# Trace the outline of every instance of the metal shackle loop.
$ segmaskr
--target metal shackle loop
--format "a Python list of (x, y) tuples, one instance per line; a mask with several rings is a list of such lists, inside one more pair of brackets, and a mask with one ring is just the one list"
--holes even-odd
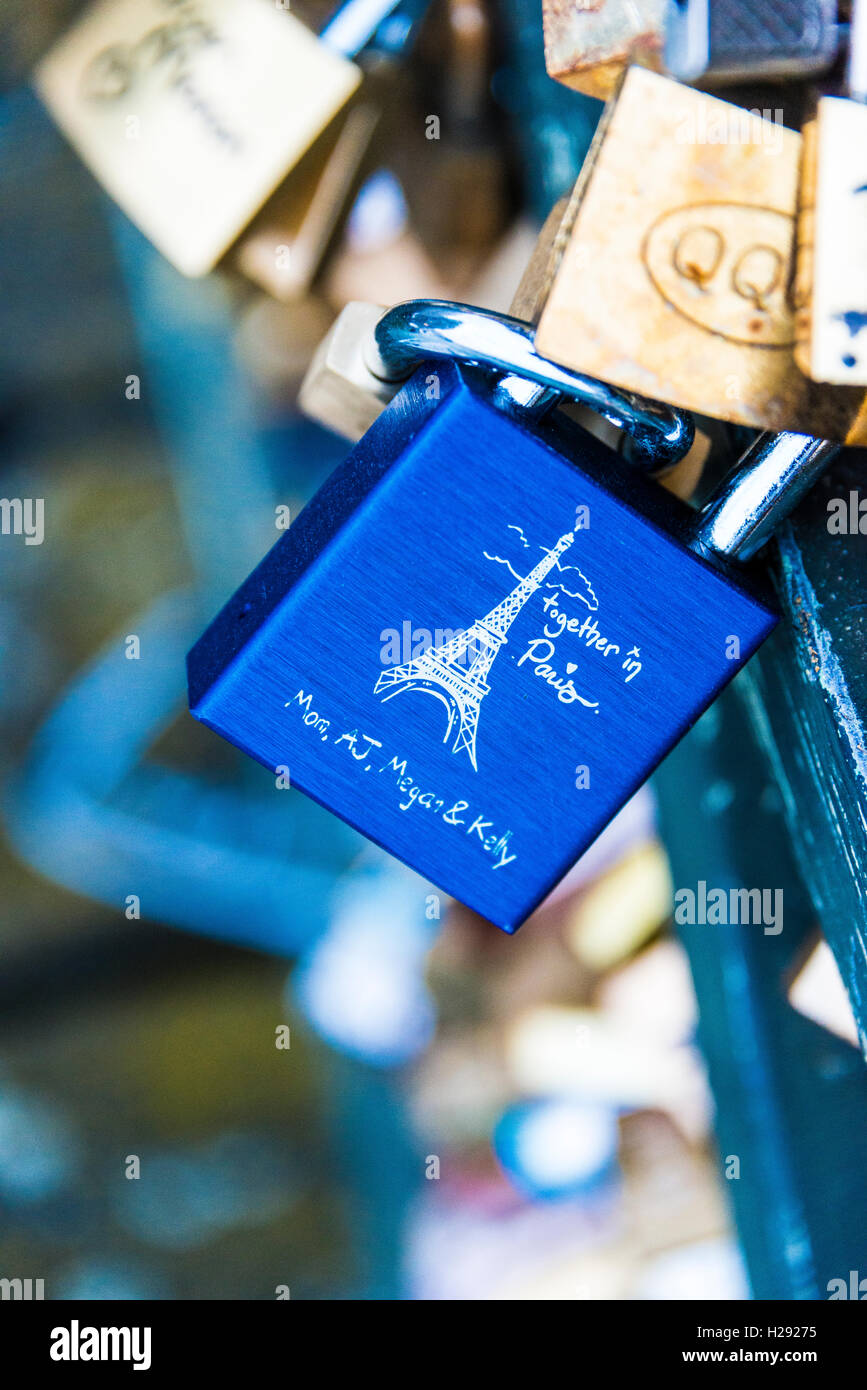
[[(447, 301), (413, 299), (386, 311), (374, 329), (375, 344), (367, 354), (367, 367), (383, 381), (405, 380), (423, 361), (440, 358), (459, 361), (532, 382), (546, 390), (535, 395), (536, 414), (564, 397), (585, 405), (631, 436), (634, 460), (650, 471), (659, 471), (679, 461), (691, 447), (695, 425), (687, 413), (560, 366), (536, 353), (533, 327), (513, 317)], [(520, 419), (521, 406), (515, 401), (512, 412)], [(534, 404), (526, 405), (527, 416), (534, 414)]]
[(700, 546), (719, 554), (740, 560), (748, 560), (764, 545), (778, 526), (812, 487), (841, 448), (839, 444), (794, 432), (762, 433), (748, 448), (731, 474), (725, 477), (697, 517), (696, 539)]

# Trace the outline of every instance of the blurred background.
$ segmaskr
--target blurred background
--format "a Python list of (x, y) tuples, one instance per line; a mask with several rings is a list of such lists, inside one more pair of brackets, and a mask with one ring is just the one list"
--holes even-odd
[[(602, 106), (546, 78), (537, 0), (445, 0), (399, 5), (362, 55), (377, 116), (340, 155), (341, 199), (319, 230), (295, 217), (301, 253), (283, 278), (253, 239), (204, 280), (185, 280), (129, 225), (57, 131), (29, 85), (33, 64), (81, 8), (74, 0), (3, 1), (0, 163), (0, 418), (4, 496), (45, 499), (44, 543), (0, 537), (0, 708), (3, 835), (0, 866), (0, 1276), (43, 1278), (50, 1299), (633, 1299), (811, 1297), (846, 1249), (817, 1262), (818, 1182), (790, 1159), (818, 1115), (802, 1094), (787, 1110), (768, 1056), (797, 1055), (835, 1089), (835, 1125), (864, 1110), (863, 1068), (845, 995), (831, 965), (818, 1022), (796, 1014), (780, 981), (812, 951), (818, 918), (791, 856), (774, 779), (753, 755), (737, 698), (710, 711), (651, 787), (630, 804), (515, 939), (450, 901), (194, 722), (186, 711), (184, 652), (279, 533), (280, 508), (297, 513), (349, 446), (298, 414), (296, 392), (314, 348), (344, 303), (438, 296), (507, 310), (547, 213), (574, 182)], [(787, 941), (678, 936), (672, 926), (672, 881), (757, 881), (739, 859), (747, 842), (760, 847), (787, 891)], [(825, 1160), (827, 1226), (846, 1208), (863, 1236), (851, 1190), (862, 1149)], [(746, 970), (767, 971), (770, 1013), (751, 996)], [(442, 137), (419, 150), (428, 111), (442, 113)], [(313, 2), (292, 9), (317, 30), (330, 10)]]

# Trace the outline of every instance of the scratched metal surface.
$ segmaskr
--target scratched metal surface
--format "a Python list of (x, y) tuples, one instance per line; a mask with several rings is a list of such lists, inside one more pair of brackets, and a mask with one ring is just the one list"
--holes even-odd
[(828, 529), (831, 508), (845, 507), (847, 518), (863, 492), (865, 450), (846, 449), (780, 535), (775, 574), (784, 616), (783, 623), (745, 675), (743, 688), (758, 743), (770, 760), (783, 797), (788, 827), (804, 880), (847, 987), (865, 1051), (867, 1047), (867, 761), (864, 723), (867, 713), (867, 534), (836, 534)]
[(709, 66), (714, 70), (736, 70), (748, 64), (756, 67), (761, 59), (770, 71), (776, 68), (803, 71), (830, 61), (836, 45), (835, 24), (837, 17), (837, 6), (834, 0), (766, 0), (760, 5), (739, 0), (718, 0), (710, 7), (708, 23)]
[[(792, 835), (792, 825), (769, 760), (764, 756), (742, 696), (756, 662), (724, 694), (665, 762), (654, 779), (675, 889), (706, 883), (727, 888), (771, 885), (783, 892), (782, 931), (767, 934), (760, 924), (696, 925), (677, 928), (689, 953), (700, 1009), (699, 1037), (715, 1098), (719, 1171), (738, 1226), (755, 1299), (826, 1299), (829, 1282), (862, 1267), (867, 1230), (867, 1200), (863, 1180), (867, 1154), (867, 1077), (858, 1050), (794, 1011), (786, 998), (786, 983), (815, 934), (814, 884), (819, 866)], [(828, 815), (820, 874), (837, 881), (840, 898), (853, 891), (853, 875), (847, 866), (848, 844)], [(801, 776), (799, 799), (803, 809), (813, 796), (819, 821), (824, 813), (818, 789)], [(780, 661), (786, 647), (774, 637), (760, 660), (763, 667)], [(784, 757), (790, 770), (801, 761), (797, 737), (792, 729)], [(858, 923), (840, 914), (838, 937)]]

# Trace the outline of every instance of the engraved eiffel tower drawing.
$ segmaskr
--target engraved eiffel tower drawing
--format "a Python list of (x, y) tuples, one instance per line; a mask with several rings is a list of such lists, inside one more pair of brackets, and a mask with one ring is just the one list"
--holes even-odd
[(441, 700), (448, 712), (448, 722), (443, 742), (448, 742), (456, 722), (457, 728), (452, 753), (467, 752), (473, 767), (477, 771), (476, 738), (481, 702), (490, 689), (487, 678), (496, 655), (507, 640), (506, 634), (520, 611), (574, 539), (574, 532), (568, 532), (495, 608), (465, 631), (440, 647), (432, 647), (410, 662), (388, 669), (377, 680), (374, 690), (385, 701), (407, 690), (415, 690), (430, 694)]

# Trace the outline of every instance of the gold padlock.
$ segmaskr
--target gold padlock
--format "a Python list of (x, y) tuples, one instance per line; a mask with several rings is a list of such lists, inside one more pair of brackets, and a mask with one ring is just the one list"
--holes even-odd
[(329, 249), (340, 232), (368, 166), (368, 156), (381, 113), (376, 104), (365, 102), (356, 104), (330, 124), (331, 128), (321, 137), (256, 216), (231, 253), (236, 268), (275, 298), (288, 303), (306, 295)]
[(801, 137), (777, 122), (633, 66), (605, 111), (564, 219), (569, 229), (537, 331), (537, 350), (567, 367), (701, 414), (762, 429), (791, 430), (852, 444), (867, 442), (867, 407), (863, 390), (821, 387), (804, 376), (796, 364), (794, 310), (790, 292)]
[(804, 372), (818, 382), (867, 386), (867, 5), (855, 1), (850, 34), (849, 97), (821, 97), (814, 117), (805, 128), (798, 224), (798, 255), (796, 285), (797, 362)]
[[(358, 29), (324, 43), (288, 12), (288, 4), (254, 0), (105, 0), (90, 9), (56, 45), (36, 69), (36, 88), (61, 129), (118, 204), (179, 270), (195, 277), (213, 268), (269, 197), (354, 94), (362, 79), (361, 70), (346, 57)], [(382, 0), (375, 12), (380, 19), (395, 1)]]
[(590, 4), (577, 0), (543, 0), (543, 22), (546, 68), (551, 77), (587, 95), (605, 100), (612, 95), (627, 64), (638, 64), (661, 72), (664, 41), (666, 0), (595, 0)]

